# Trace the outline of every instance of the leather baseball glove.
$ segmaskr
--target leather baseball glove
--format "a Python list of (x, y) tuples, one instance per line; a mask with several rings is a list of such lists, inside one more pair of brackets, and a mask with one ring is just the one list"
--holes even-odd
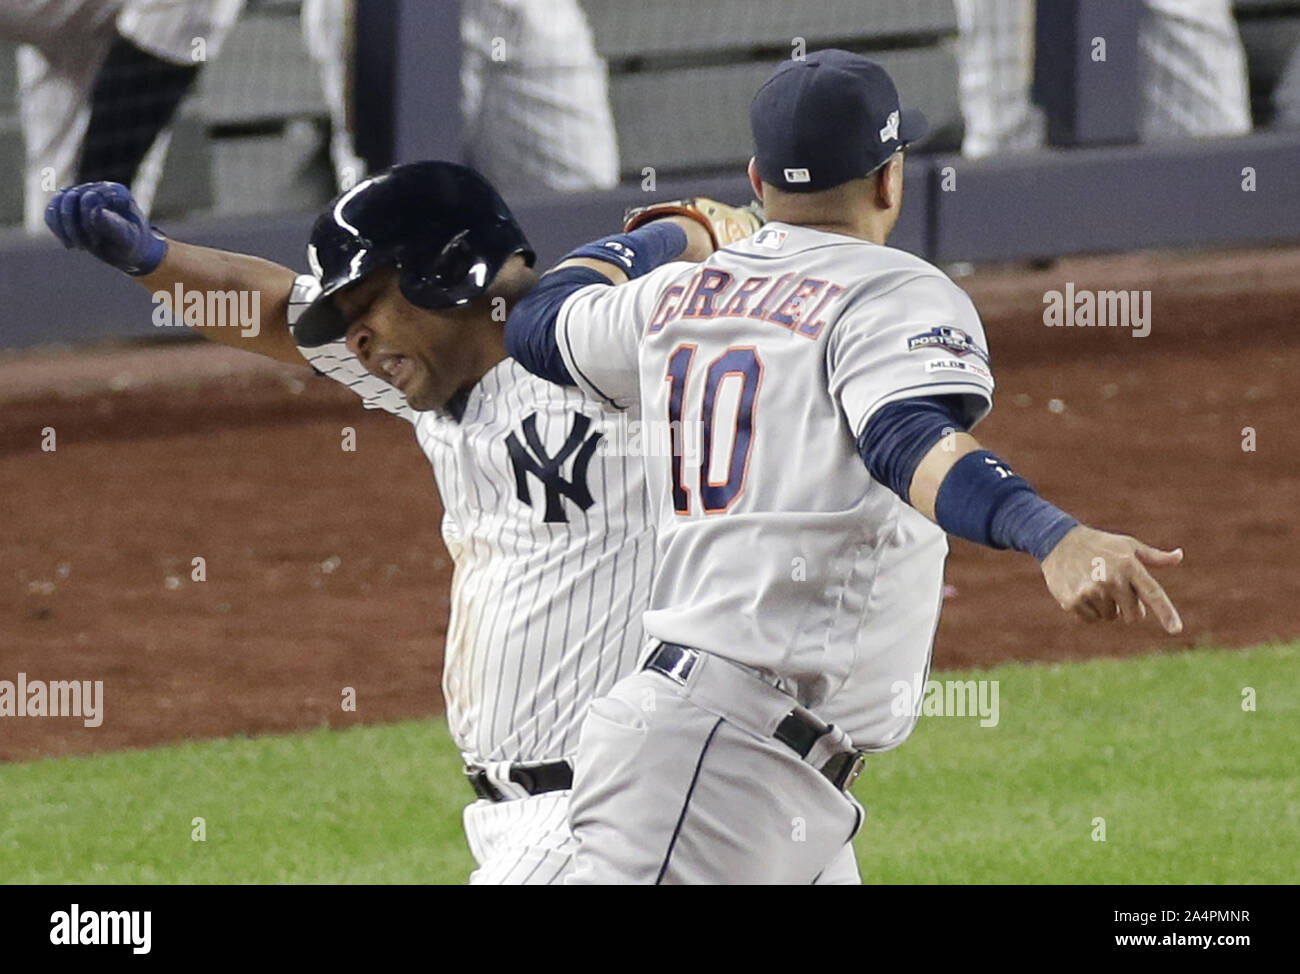
[(715, 249), (744, 238), (757, 231), (765, 221), (761, 205), (756, 201), (744, 207), (731, 206), (706, 197), (695, 197), (655, 203), (626, 210), (623, 232), (629, 232), (652, 220), (670, 216), (685, 216), (699, 222), (709, 233)]

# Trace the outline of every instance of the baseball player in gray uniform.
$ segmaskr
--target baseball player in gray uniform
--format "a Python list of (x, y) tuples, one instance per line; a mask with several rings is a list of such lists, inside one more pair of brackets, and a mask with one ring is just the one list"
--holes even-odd
[(579, 745), (570, 815), (578, 848), (567, 883), (810, 882), (842, 858), (864, 815), (848, 790), (867, 753), (897, 747), (914, 728), (919, 700), (897, 700), (898, 686), (921, 688), (940, 608), (947, 532), (986, 545), (1031, 553), (1059, 605), (1087, 620), (1138, 619), (1150, 610), (1169, 633), (1181, 630), (1178, 613), (1147, 567), (1177, 564), (1182, 554), (1089, 528), (1044, 500), (1003, 459), (984, 449), (968, 432), (990, 409), (993, 389), (987, 343), (969, 298), (928, 262), (885, 246), (902, 201), (902, 150), (926, 130), (921, 115), (902, 111), (893, 82), (881, 67), (860, 56), (832, 49), (783, 64), (756, 94), (751, 118), (756, 149), (749, 176), (770, 220), (759, 232), (719, 250), (689, 218), (643, 213), (625, 232), (577, 249), (512, 309), (506, 347), (525, 367), (557, 382), (573, 383), (611, 406), (702, 428), (699, 456), (646, 461), (660, 553), (645, 628), (651, 640), (639, 670), (591, 705)]
[(59, 192), (47, 210), (46, 221), (60, 239), (125, 271), (153, 293), (259, 291), (263, 319), (255, 336), (233, 328), (197, 327), (204, 337), (298, 365), (308, 364), (358, 393), (367, 408), (384, 409), (412, 424), (418, 443), (430, 460), (445, 509), (442, 532), (455, 564), (443, 679), (448, 723), (478, 798), (464, 813), (466, 835), (477, 863), (471, 882), (553, 884), (566, 873), (574, 846), (567, 824), (567, 804), (580, 722), (590, 701), (631, 671), (643, 645), (641, 622), (655, 559), (640, 455), (608, 448), (604, 409), (577, 389), (560, 387), (530, 375), (503, 353), (504, 311), (535, 283), (531, 250), (503, 201), (476, 172), (450, 163), (429, 162), (400, 166), (359, 183), (326, 209), (313, 229), (309, 254), (313, 276), (256, 258), (186, 244), (156, 235), (124, 187), (99, 182)]

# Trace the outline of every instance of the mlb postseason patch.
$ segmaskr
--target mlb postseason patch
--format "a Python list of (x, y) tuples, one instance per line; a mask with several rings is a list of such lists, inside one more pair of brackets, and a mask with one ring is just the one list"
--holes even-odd
[(935, 326), (928, 331), (910, 337), (907, 341), (908, 351), (932, 349), (943, 349), (958, 355), (973, 354), (986, 363), (988, 362), (988, 356), (971, 338), (969, 334), (960, 329), (949, 326)]
[(957, 371), (976, 375), (988, 382), (993, 382), (991, 371), (972, 361), (966, 361), (954, 359), (940, 359), (927, 361), (925, 368), (928, 373), (940, 371)]

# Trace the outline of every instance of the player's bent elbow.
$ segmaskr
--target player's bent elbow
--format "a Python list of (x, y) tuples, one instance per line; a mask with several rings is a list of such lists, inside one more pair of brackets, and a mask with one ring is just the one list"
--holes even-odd
[(575, 267), (556, 271), (542, 277), (534, 289), (511, 309), (506, 321), (505, 340), (507, 353), (532, 373), (557, 384), (572, 386), (576, 384), (564, 363), (555, 336), (556, 325), (563, 304), (575, 291), (594, 283), (611, 283), (600, 272), (592, 269)]

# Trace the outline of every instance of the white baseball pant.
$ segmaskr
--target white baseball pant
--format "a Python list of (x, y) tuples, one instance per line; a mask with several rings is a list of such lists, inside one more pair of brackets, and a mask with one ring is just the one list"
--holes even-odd
[(464, 808), (463, 823), (469, 847), (478, 865), (468, 880), (473, 885), (546, 885), (560, 883), (567, 872), (576, 846), (567, 822), (570, 791), (558, 791), (498, 802), (482, 799)]
[(467, 159), (507, 197), (547, 188), (566, 191), (609, 188), (618, 183), (618, 150), (608, 96), (606, 63), (596, 52), (589, 24), (577, 0), (465, 0), (462, 15), (462, 108)]
[[(614, 187), (618, 181), (617, 141), (608, 97), (606, 64), (595, 50), (591, 32), (578, 0), (549, 0), (544, 4), (522, 0), (464, 0), (460, 27), (463, 46), (460, 99), (466, 158), (505, 195), (528, 194), (545, 188), (573, 191)], [(317, 65), (332, 124), (331, 153), (339, 189), (348, 189), (365, 173), (365, 162), (358, 157), (348, 122), (345, 55), (348, 50), (352, 0), (303, 0), (302, 19), (304, 41)]]

